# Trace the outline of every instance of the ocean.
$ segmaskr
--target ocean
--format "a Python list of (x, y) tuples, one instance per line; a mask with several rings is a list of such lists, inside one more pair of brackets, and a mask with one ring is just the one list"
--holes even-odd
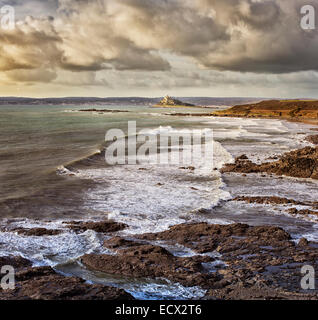
[[(258, 175), (245, 176), (233, 174), (222, 176), (219, 170), (224, 164), (233, 161), (235, 157), (245, 154), (255, 162), (269, 161), (273, 156), (309, 145), (304, 139), (310, 132), (311, 125), (292, 123), (280, 120), (217, 118), (201, 115), (214, 109), (161, 109), (143, 105), (126, 105), (118, 103), (110, 105), (68, 106), (64, 105), (54, 106), (43, 105), (31, 106), (0, 106), (0, 210), (2, 231), (7, 225), (26, 228), (41, 227), (49, 229), (62, 229), (66, 231), (57, 236), (29, 237), (10, 232), (0, 232), (0, 255), (20, 255), (33, 261), (34, 265), (50, 265), (63, 274), (80, 276), (91, 282), (117, 286), (125, 289), (139, 299), (199, 298), (205, 294), (200, 288), (187, 288), (164, 279), (155, 281), (148, 279), (138, 280), (112, 276), (87, 270), (76, 260), (85, 253), (112, 253), (101, 245), (106, 238), (92, 231), (77, 234), (67, 229), (62, 222), (76, 220), (100, 220), (108, 218), (126, 224), (130, 227), (120, 233), (126, 236), (143, 233), (163, 231), (176, 224), (204, 221), (219, 224), (228, 224), (238, 222), (254, 225), (277, 225), (286, 229), (296, 240), (302, 237), (318, 241), (318, 225), (316, 220), (297, 219), (287, 214), (285, 208), (250, 204), (230, 201), (233, 197), (240, 196), (274, 195), (301, 201), (315, 201), (318, 185), (315, 181), (289, 178), (283, 179), (267, 176), (260, 180)], [(116, 128), (127, 134), (127, 121), (136, 121), (138, 130), (144, 129), (149, 134), (164, 133), (168, 135), (179, 134), (185, 130), (213, 130), (213, 159), (193, 158), (190, 169), (175, 165), (162, 165), (143, 163), (136, 165), (108, 165), (102, 155), (105, 147), (105, 135), (108, 130)], [(194, 254), (180, 246), (168, 249), (181, 256), (188, 256)], [(78, 110), (93, 108), (130, 112), (82, 112)], [(191, 117), (170, 115), (174, 112), (195, 114)]]

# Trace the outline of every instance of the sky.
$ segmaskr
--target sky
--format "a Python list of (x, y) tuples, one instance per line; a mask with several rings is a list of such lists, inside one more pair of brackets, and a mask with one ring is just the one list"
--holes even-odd
[(110, 97), (133, 96), (157, 97), (166, 95), (181, 96), (308, 98), (318, 98), (318, 30), (303, 30), (300, 26), (300, 7), (310, 4), (318, 7), (318, 0), (37, 0), (0, 0), (0, 6), (11, 5), (15, 10), (16, 25), (13, 30), (0, 29), (0, 96), (49, 97), (82, 96)]

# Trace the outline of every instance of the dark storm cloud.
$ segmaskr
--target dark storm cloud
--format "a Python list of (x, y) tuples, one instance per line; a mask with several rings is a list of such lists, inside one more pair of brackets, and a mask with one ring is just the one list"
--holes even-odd
[[(25, 1), (14, 0), (9, 3), (16, 7), (20, 21), (14, 31), (0, 30), (0, 70), (7, 71), (19, 69), (50, 70), (62, 69), (77, 72), (95, 71), (112, 69), (119, 70), (170, 71), (170, 62), (164, 58), (163, 53), (168, 53), (181, 57), (188, 57), (203, 69), (276, 74), (312, 70), (318, 70), (318, 31), (305, 31), (300, 28), (300, 7), (305, 4), (302, 0), (192, 0), (53, 0), (45, 1), (33, 0)], [(55, 78), (49, 73), (47, 79)], [(6, 4), (4, 0), (0, 0), (0, 4)], [(31, 14), (34, 18), (24, 17)]]

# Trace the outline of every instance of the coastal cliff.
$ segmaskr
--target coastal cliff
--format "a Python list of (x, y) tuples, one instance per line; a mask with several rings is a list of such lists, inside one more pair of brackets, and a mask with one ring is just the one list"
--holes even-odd
[(238, 105), (225, 110), (217, 111), (212, 114), (213, 116), (232, 117), (257, 118), (276, 118), (297, 121), (318, 121), (318, 100), (270, 100), (268, 101), (264, 101), (254, 104)]

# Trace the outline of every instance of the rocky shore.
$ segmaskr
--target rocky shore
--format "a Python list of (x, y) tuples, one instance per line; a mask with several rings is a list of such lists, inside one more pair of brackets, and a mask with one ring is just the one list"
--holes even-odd
[(261, 164), (255, 164), (245, 155), (236, 158), (234, 163), (226, 164), (221, 170), (222, 173), (227, 173), (232, 172), (249, 174), (250, 173), (262, 173), (273, 174), (281, 176), (287, 176), (299, 178), (305, 178), (318, 179), (318, 148), (307, 147), (302, 149), (289, 152), (279, 157), (277, 161), (270, 162), (266, 162)]
[[(166, 279), (173, 283), (178, 283), (185, 287), (198, 287), (206, 291), (204, 299), (221, 300), (318, 300), (317, 290), (301, 290), (301, 268), (307, 264), (318, 270), (318, 243), (304, 238), (296, 240), (285, 229), (272, 225), (254, 226), (239, 223), (224, 225), (201, 223), (188, 223), (176, 225), (163, 232), (124, 236), (122, 232), (129, 226), (110, 220), (104, 221), (65, 221), (63, 225), (64, 229), (26, 228), (7, 225), (2, 232), (13, 232), (26, 237), (57, 236), (64, 232), (73, 232), (77, 235), (91, 230), (97, 233), (103, 240), (102, 247), (108, 254), (92, 252), (78, 258), (78, 262), (91, 272), (101, 272), (118, 277), (134, 279)], [(78, 277), (68, 277), (47, 266), (34, 267), (30, 261), (21, 257), (0, 257), (0, 265), (10, 265), (15, 268), (16, 286), (14, 290), (0, 290), (0, 300), (32, 299), (49, 300), (128, 300), (134, 298), (129, 293), (117, 288), (89, 283)], [(264, 163), (254, 163), (245, 155), (238, 156), (233, 163), (226, 164), (221, 170), (223, 175), (232, 173), (246, 175), (251, 174), (283, 176), (318, 180), (318, 147), (307, 147), (276, 156)], [(249, 196), (237, 195), (230, 201), (261, 205), (285, 206), (287, 214), (297, 217), (318, 216), (318, 201), (299, 201), (275, 195), (269, 196)], [(308, 141), (314, 143), (317, 136), (309, 136)]]
[[(126, 226), (112, 221), (90, 222), (73, 222), (64, 223), (78, 234), (89, 229), (106, 236), (103, 245), (113, 253), (109, 254), (89, 253), (78, 259), (89, 270), (107, 273), (111, 275), (141, 279), (153, 279), (164, 278), (187, 287), (197, 286), (206, 291), (205, 299), (300, 299), (305, 300), (318, 299), (318, 293), (314, 291), (301, 291), (301, 266), (308, 264), (316, 268), (318, 267), (318, 243), (305, 240), (294, 241), (289, 233), (281, 228), (273, 226), (250, 226), (246, 224), (216, 225), (205, 223), (187, 223), (171, 227), (166, 232), (150, 233), (125, 237), (117, 234)], [(51, 300), (121, 300), (134, 299), (131, 295), (124, 291), (116, 288), (88, 283), (77, 277), (67, 277), (48, 267), (33, 267), (30, 261), (21, 257), (1, 257), (0, 265), (12, 265), (15, 269), (16, 286), (14, 290), (0, 290), (0, 300), (30, 299)], [(291, 199), (269, 198), (263, 201), (278, 203), (294, 203)], [(31, 236), (38, 235), (35, 230), (30, 229), (24, 235)], [(176, 253), (176, 247), (180, 250), (188, 254)], [(235, 199), (240, 202), (247, 199)]]
[[(4, 290), (0, 288), (0, 300), (131, 300), (135, 298), (123, 290), (112, 287), (87, 283), (85, 280), (77, 277), (67, 277), (58, 273), (50, 267), (33, 267), (32, 262), (22, 257), (7, 256), (5, 257), (0, 257), (0, 266), (12, 266), (15, 270), (15, 290)], [(76, 232), (83, 232), (87, 230), (93, 230), (100, 233), (110, 233), (121, 230), (127, 226), (108, 220), (99, 222), (79, 222), (75, 221), (69, 222), (65, 222), (65, 225)], [(60, 234), (64, 230), (57, 230), (41, 228), (12, 228), (8, 227), (4, 232), (15, 232), (21, 235), (30, 237), (53, 236)]]
[(76, 277), (67, 277), (59, 274), (49, 267), (31, 267), (32, 263), (24, 258), (18, 257), (0, 257), (0, 265), (9, 265), (15, 268), (15, 290), (4, 290), (0, 288), (0, 300), (134, 300), (131, 295), (120, 289), (99, 285), (94, 285), (86, 283), (84, 280)]
[[(317, 269), (318, 255), (318, 243), (310, 241), (304, 238), (295, 241), (290, 234), (281, 228), (274, 226), (250, 226), (246, 224), (218, 225), (213, 225), (205, 223), (188, 223), (174, 226), (167, 231), (133, 236), (129, 238), (114, 237), (104, 242), (104, 246), (117, 252), (116, 256), (88, 254), (81, 257), (81, 262), (89, 269), (119, 275), (139, 278), (148, 277), (161, 277), (176, 281), (185, 286), (199, 286), (207, 291), (205, 299), (236, 299), (318, 300), (318, 295), (317, 291), (305, 291), (301, 289), (301, 268), (305, 265), (309, 265)], [(225, 165), (220, 172), (224, 174), (234, 172), (244, 174), (255, 173), (311, 179), (318, 179), (318, 148), (308, 147), (275, 157), (268, 162), (257, 164), (250, 161), (246, 155), (239, 156), (234, 163)], [(294, 206), (286, 211), (293, 216), (318, 216), (318, 202), (303, 202), (276, 196), (239, 196), (229, 201), (245, 202), (252, 204)], [(192, 251), (192, 255), (175, 255), (172, 248), (177, 245)], [(308, 207), (313, 209), (296, 209), (297, 206)]]
[[(267, 226), (254, 227), (243, 224), (223, 225), (212, 225), (205, 223), (192, 223), (174, 226), (164, 232), (139, 235), (129, 239), (114, 237), (106, 241), (103, 245), (116, 251), (118, 255), (98, 255), (92, 254), (84, 255), (80, 260), (90, 269), (125, 276), (140, 278), (149, 277), (154, 278), (163, 277), (190, 287), (197, 286), (206, 289), (205, 299), (318, 299), (317, 292), (308, 293), (302, 292), (300, 285), (301, 276), (300, 269), (305, 263), (317, 267), (318, 251), (318, 244), (302, 239), (298, 244), (293, 241), (288, 233), (279, 227)], [(170, 248), (176, 245), (192, 250), (193, 254), (187, 257), (182, 257), (174, 255)]]

